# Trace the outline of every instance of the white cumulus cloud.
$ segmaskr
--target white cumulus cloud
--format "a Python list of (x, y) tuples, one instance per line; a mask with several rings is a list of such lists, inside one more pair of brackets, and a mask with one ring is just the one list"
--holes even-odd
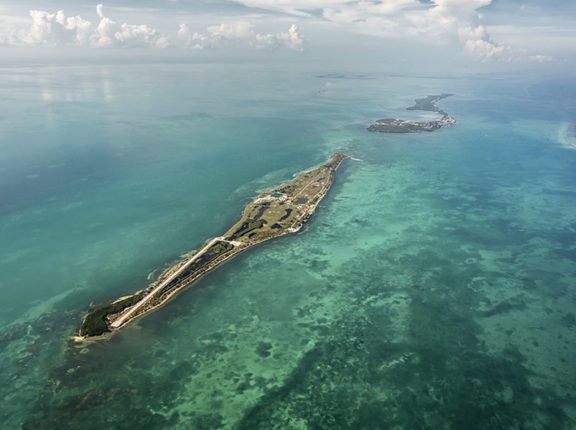
[(511, 59), (511, 52), (510, 48), (499, 44), (493, 40), (485, 26), (481, 24), (481, 18), (478, 11), (483, 7), (489, 6), (493, 0), (434, 0), (434, 7), (428, 10), (427, 17), (432, 28), (447, 29), (457, 35), (465, 51), (481, 60), (498, 59), (498, 58), (507, 60)]
[(296, 26), (292, 25), (286, 32), (272, 33), (257, 33), (251, 23), (244, 21), (231, 22), (208, 26), (203, 33), (192, 31), (188, 25), (182, 23), (174, 37), (169, 37), (147, 24), (119, 23), (108, 17), (102, 4), (97, 4), (96, 9), (97, 20), (93, 23), (78, 16), (67, 17), (62, 10), (54, 13), (36, 10), (30, 11), (31, 22), (27, 28), (9, 32), (0, 32), (0, 44), (26, 46), (80, 46), (98, 48), (167, 48), (171, 47), (195, 49), (212, 49), (230, 46), (237, 46), (256, 49), (265, 49), (282, 48), (302, 51), (304, 42)]
[(237, 21), (235, 22), (215, 25), (207, 27), (206, 32), (202, 33), (193, 31), (185, 24), (181, 24), (177, 36), (178, 40), (177, 44), (186, 48), (199, 49), (211, 49), (232, 46), (237, 46), (250, 47), (258, 49), (273, 49), (284, 48), (299, 51), (303, 50), (304, 40), (296, 25), (292, 24), (286, 32), (272, 33), (259, 33), (255, 31), (254, 27), (251, 23), (244, 21)]
[(196, 49), (204, 49), (208, 46), (209, 42), (209, 38), (205, 35), (197, 32), (192, 31), (187, 24), (180, 24), (180, 26), (177, 35), (177, 41), (178, 45), (185, 48)]
[(25, 44), (40, 46), (44, 45), (53, 46), (61, 44), (70, 44), (81, 45), (86, 43), (92, 30), (92, 24), (78, 16), (72, 17), (66, 17), (62, 11), (54, 13), (49, 13), (44, 11), (32, 10), (30, 16), (32, 22), (28, 31), (21, 34), (16, 34), (12, 36), (12, 40), (16, 41), (20, 41)]
[(464, 51), (481, 60), (510, 57), (510, 49), (495, 42), (484, 25), (482, 25), (479, 10), (491, 4), (493, 0), (432, 0), (425, 3), (418, 0), (385, 0), (381, 1), (357, 0), (240, 0), (245, 5), (295, 15), (301, 15), (313, 19), (319, 16), (323, 19), (334, 24), (350, 27), (354, 31), (361, 33), (392, 38), (426, 37), (432, 40), (453, 39), (459, 41)]
[(4, 44), (30, 46), (77, 46), (100, 47), (154, 47), (163, 48), (171, 45), (169, 39), (151, 27), (145, 24), (135, 25), (124, 23), (120, 24), (107, 17), (104, 12), (103, 4), (98, 4), (96, 10), (99, 20), (96, 24), (79, 16), (67, 16), (61, 10), (54, 13), (37, 10), (30, 11), (31, 22), (28, 28), (13, 31), (8, 34), (1, 34), (0, 39)]

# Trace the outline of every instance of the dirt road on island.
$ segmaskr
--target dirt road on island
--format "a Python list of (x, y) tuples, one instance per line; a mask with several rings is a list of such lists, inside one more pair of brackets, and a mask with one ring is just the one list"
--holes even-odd
[(229, 241), (222, 237), (216, 237), (211, 240), (200, 250), (196, 253), (188, 260), (175, 272), (148, 294), (133, 306), (129, 308), (114, 321), (111, 323), (111, 327), (115, 329), (121, 326), (140, 309), (153, 298), (156, 293), (160, 291), (171, 282), (188, 267), (199, 258), (213, 245), (218, 241), (227, 242), (237, 247), (241, 242)]

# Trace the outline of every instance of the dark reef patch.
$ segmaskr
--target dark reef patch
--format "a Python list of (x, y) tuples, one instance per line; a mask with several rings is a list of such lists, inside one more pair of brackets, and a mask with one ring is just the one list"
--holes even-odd
[[(438, 267), (433, 285), (440, 286), (431, 291), (423, 279), (414, 283), (412, 288), (396, 288), (383, 282), (377, 273), (358, 271), (353, 273), (359, 280), (345, 301), (350, 304), (345, 314), (330, 324), (324, 324), (320, 342), (306, 352), (282, 386), (267, 392), (244, 416), (237, 429), (280, 429), (293, 428), (295, 422), (313, 429), (468, 429), (472, 430), (513, 429), (573, 429), (572, 424), (562, 407), (575, 405), (574, 399), (560, 397), (551, 388), (532, 385), (532, 376), (521, 353), (512, 346), (497, 354), (487, 350), (481, 338), (482, 330), (475, 320), (478, 305), (487, 298), (466, 288), (455, 287), (473, 276), (467, 266), (455, 267), (432, 253), (416, 256), (429, 267)], [(406, 296), (389, 302), (406, 307), (403, 336), (394, 335), (398, 323), (392, 307), (367, 305), (367, 300), (376, 298), (386, 300), (399, 290)], [(492, 307), (486, 314), (496, 314), (523, 307), (522, 301), (512, 301)], [(413, 263), (408, 259), (395, 264), (400, 274)], [(318, 324), (312, 323), (307, 326), (313, 334)], [(391, 258), (375, 252), (372, 258)]]
[(256, 351), (259, 356), (263, 358), (268, 358), (271, 354), (272, 344), (268, 342), (260, 342), (257, 347)]

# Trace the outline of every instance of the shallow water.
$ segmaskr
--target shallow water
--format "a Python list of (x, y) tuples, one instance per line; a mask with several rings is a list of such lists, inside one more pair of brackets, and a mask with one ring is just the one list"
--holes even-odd
[[(49, 67), (0, 69), (0, 288), (2, 428), (181, 428), (302, 429), (306, 428), (567, 429), (576, 427), (576, 312), (576, 194), (573, 190), (576, 154), (557, 142), (558, 129), (575, 106), (566, 87), (543, 79), (390, 77), (383, 74), (326, 75), (325, 71), (245, 66), (172, 66)], [(104, 302), (142, 287), (152, 274), (226, 229), (237, 219), (244, 204), (259, 190), (274, 185), (344, 149), (359, 160), (347, 161), (330, 193), (304, 231), (246, 252), (207, 276), (157, 312), (129, 326), (107, 341), (80, 348), (68, 342), (88, 304)], [(456, 94), (440, 104), (460, 122), (454, 127), (433, 133), (397, 136), (364, 132), (371, 119), (387, 117), (417, 118), (418, 112), (403, 111), (416, 97), (443, 92)]]

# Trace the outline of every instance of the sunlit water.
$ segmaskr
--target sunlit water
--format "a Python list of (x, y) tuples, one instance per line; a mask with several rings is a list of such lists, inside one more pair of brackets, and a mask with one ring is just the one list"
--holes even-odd
[[(576, 152), (558, 142), (559, 129), (575, 119), (574, 88), (535, 79), (426, 77), (422, 78), (249, 66), (171, 66), (146, 66), (1, 68), (0, 73), (0, 357), (1, 428), (10, 429), (168, 429), (568, 429), (576, 427)], [(346, 162), (332, 190), (304, 231), (249, 251), (211, 273), (159, 311), (125, 328), (110, 340), (79, 348), (69, 341), (90, 303), (102, 303), (140, 288), (159, 270), (230, 226), (252, 195), (324, 160), (334, 151), (346, 151), (358, 159)], [(456, 94), (440, 104), (460, 122), (453, 128), (417, 135), (370, 134), (364, 130), (371, 120), (384, 117), (430, 118), (430, 114), (404, 111), (414, 98), (443, 91)]]

